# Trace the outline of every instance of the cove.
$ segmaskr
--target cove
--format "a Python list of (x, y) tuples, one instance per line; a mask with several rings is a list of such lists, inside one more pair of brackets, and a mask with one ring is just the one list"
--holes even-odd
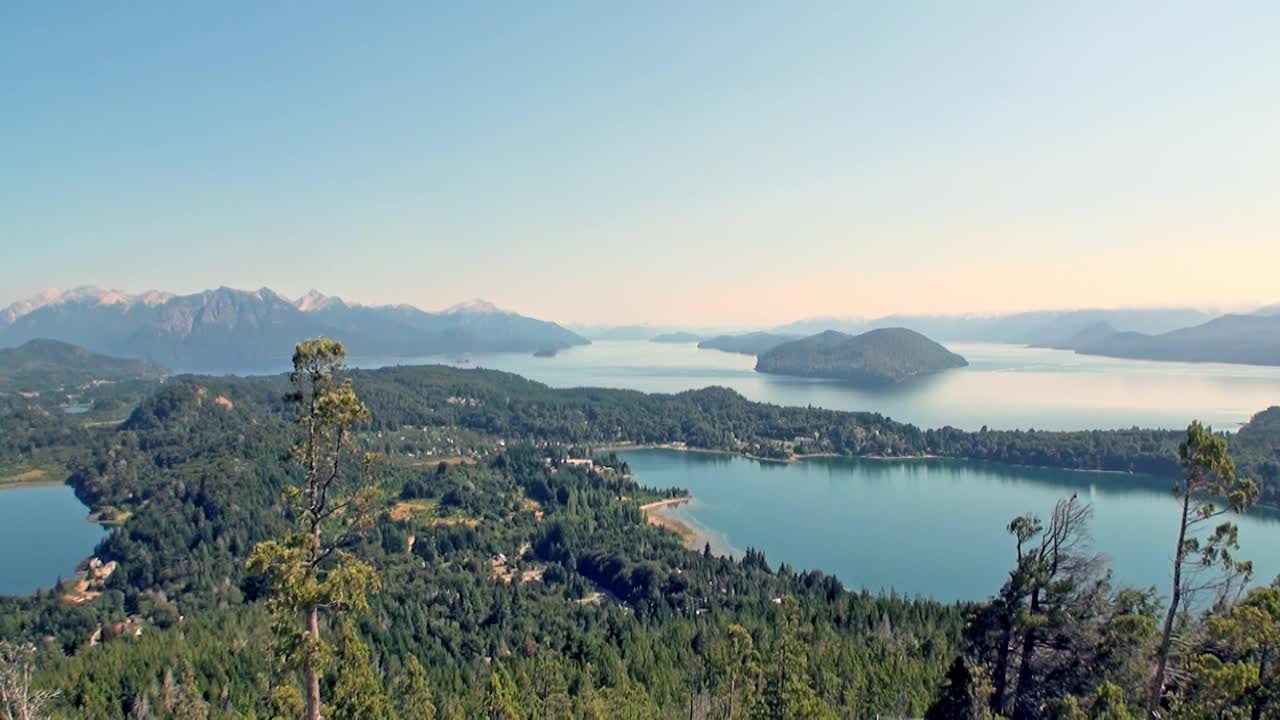
[[(729, 454), (636, 449), (619, 453), (641, 484), (653, 487), (682, 487), (694, 494), (695, 502), (663, 511), (707, 532), (714, 550), (764, 550), (773, 568), (784, 562), (799, 570), (820, 570), (837, 576), (848, 588), (934, 598), (943, 601), (982, 600), (998, 591), (1013, 563), (1014, 543), (1005, 528), (1011, 518), (1030, 511), (1046, 518), (1057, 500), (1075, 493), (1093, 505), (1093, 550), (1107, 557), (1117, 583), (1167, 592), (1178, 510), (1169, 481), (1139, 476), (1029, 468), (943, 459), (888, 461), (848, 458), (818, 458), (796, 463), (767, 463)], [(1241, 557), (1254, 561), (1254, 582), (1269, 583), (1280, 571), (1280, 517), (1273, 511), (1257, 510), (1235, 519), (1240, 527)]]
[(54, 586), (59, 577), (69, 577), (81, 561), (90, 556), (106, 532), (102, 527), (87, 521), (89, 509), (81, 503), (69, 485), (21, 485), (0, 488), (0, 595), (25, 595)]

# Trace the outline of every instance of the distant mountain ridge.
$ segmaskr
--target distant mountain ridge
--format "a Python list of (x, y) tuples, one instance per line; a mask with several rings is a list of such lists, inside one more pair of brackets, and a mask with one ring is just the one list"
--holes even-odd
[(795, 340), (800, 339), (800, 336), (765, 332), (752, 332), (735, 335), (721, 335), (704, 340), (698, 343), (697, 347), (701, 349), (713, 349), (727, 352), (751, 355), (759, 355), (781, 344)]
[(1056, 333), (1044, 332), (1040, 333), (1027, 344), (1033, 347), (1040, 347), (1067, 350), (1073, 350), (1102, 340), (1118, 333), (1117, 329), (1105, 320), (1098, 320), (1079, 327), (1073, 324), (1067, 327), (1061, 328)]
[(1163, 309), (1098, 309), (1057, 312), (1036, 312), (987, 317), (946, 316), (891, 316), (875, 320), (853, 319), (812, 319), (781, 326), (778, 331), (801, 331), (815, 328), (858, 332), (892, 323), (935, 338), (952, 341), (1009, 343), (1073, 351), (1082, 354), (1160, 361), (1211, 362), (1280, 366), (1280, 305), (1270, 305), (1245, 314), (1214, 315), (1198, 310), (1181, 308)]
[(1280, 315), (1254, 315), (1225, 315), (1202, 324), (1155, 335), (1133, 332), (1116, 333), (1075, 348), (1083, 354), (1150, 360), (1191, 362), (1215, 362), (1260, 365), (1280, 365)]
[(96, 352), (147, 360), (183, 370), (223, 372), (276, 368), (298, 340), (318, 335), (330, 335), (345, 341), (352, 356), (402, 356), (478, 352), (529, 352), (588, 344), (584, 338), (556, 324), (501, 310), (486, 301), (473, 300), (434, 314), (409, 305), (363, 306), (312, 291), (293, 301), (267, 288), (249, 292), (226, 287), (185, 295), (157, 292), (134, 294), (83, 286), (63, 293), (48, 291), (0, 311), (0, 347), (15, 346), (36, 338), (49, 338), (76, 344)]
[(813, 318), (790, 323), (774, 328), (773, 333), (809, 335), (829, 329), (850, 333), (859, 333), (878, 328), (901, 327), (918, 332), (936, 340), (949, 341), (1008, 343), (1046, 346), (1060, 342), (1089, 325), (1104, 321), (1120, 331), (1131, 331), (1157, 334), (1203, 323), (1216, 316), (1205, 311), (1189, 308), (1148, 308), (1144, 309), (1090, 309), (1059, 311), (1038, 311), (991, 315), (891, 315), (879, 318)]
[(692, 333), (681, 331), (675, 331), (673, 332), (662, 333), (649, 338), (650, 342), (674, 344), (683, 343), (695, 343), (701, 341), (701, 336)]
[(758, 358), (756, 368), (758, 372), (841, 380), (864, 385), (890, 385), (948, 369), (968, 366), (965, 359), (917, 332), (903, 328), (881, 328), (855, 336), (829, 330), (810, 337), (781, 344), (763, 353)]

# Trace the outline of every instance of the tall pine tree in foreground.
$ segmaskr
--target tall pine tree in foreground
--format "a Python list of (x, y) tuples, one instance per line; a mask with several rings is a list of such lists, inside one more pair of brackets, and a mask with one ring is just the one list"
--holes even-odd
[[(254, 548), (249, 563), (250, 570), (265, 576), (269, 589), (268, 605), (276, 623), (280, 662), (286, 671), (301, 671), (304, 680), (306, 717), (319, 720), (322, 711), (321, 682), (331, 658), (330, 644), (323, 638), (321, 611), (335, 615), (367, 610), (367, 594), (380, 588), (375, 569), (346, 550), (354, 535), (369, 527), (370, 513), (378, 497), (377, 490), (368, 482), (373, 456), (361, 453), (352, 443), (352, 427), (368, 419), (368, 410), (357, 396), (349, 380), (339, 379), (346, 362), (343, 343), (322, 337), (297, 344), (291, 377), (294, 390), (285, 398), (299, 408), (300, 438), (292, 448), (292, 456), (303, 471), (303, 484), (288, 488), (285, 499), (298, 525), (283, 540), (262, 542)], [(282, 684), (276, 692), (288, 695), (292, 686)]]
[[(1159, 718), (1169, 674), (1169, 661), (1176, 621), (1180, 612), (1193, 605), (1200, 594), (1213, 593), (1219, 606), (1231, 600), (1232, 592), (1241, 590), (1252, 572), (1251, 564), (1236, 558), (1233, 553), (1238, 549), (1237, 526), (1231, 521), (1216, 522), (1226, 513), (1244, 513), (1258, 497), (1259, 487), (1250, 480), (1238, 478), (1224, 438), (1216, 435), (1196, 421), (1188, 427), (1186, 437), (1179, 447), (1179, 459), (1185, 473), (1174, 491), (1182, 506), (1174, 556), (1172, 585), (1150, 690), (1148, 710), (1152, 718)], [(1202, 538), (1199, 533), (1203, 530), (1209, 530)]]

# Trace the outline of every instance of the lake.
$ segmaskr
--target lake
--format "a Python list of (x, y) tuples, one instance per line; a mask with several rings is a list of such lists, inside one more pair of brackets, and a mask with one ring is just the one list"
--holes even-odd
[[(732, 388), (750, 399), (782, 405), (873, 411), (924, 427), (954, 426), (975, 431), (984, 424), (994, 429), (1032, 428), (1056, 430), (1144, 427), (1184, 428), (1192, 418), (1231, 431), (1257, 412), (1280, 403), (1280, 368), (1219, 364), (1166, 363), (1085, 356), (1066, 351), (993, 344), (946, 343), (948, 348), (964, 356), (971, 365), (889, 389), (865, 389), (838, 382), (767, 375), (754, 372), (755, 357), (696, 348), (695, 344), (670, 344), (641, 341), (597, 341), (591, 345), (572, 348), (547, 359), (524, 354), (472, 354), (467, 365), (508, 371), (556, 387), (595, 386), (657, 392), (676, 392), (716, 385)], [(456, 361), (455, 356), (424, 358), (353, 358), (352, 365), (364, 367)]]
[(23, 595), (54, 586), (59, 577), (69, 577), (81, 561), (89, 557), (106, 532), (103, 527), (86, 521), (89, 509), (77, 499), (71, 487), (64, 485), (21, 485), (0, 488), (0, 576), (0, 595)]
[[(816, 569), (837, 575), (846, 587), (932, 597), (944, 601), (984, 599), (999, 590), (1013, 564), (1014, 546), (1005, 526), (1012, 517), (1033, 511), (1046, 519), (1056, 501), (1075, 493), (1092, 503), (1094, 550), (1107, 556), (1118, 581), (1137, 587), (1155, 586), (1166, 594), (1179, 511), (1169, 482), (1141, 477), (1016, 467), (951, 460), (882, 461), (845, 458), (815, 459), (797, 463), (764, 463), (734, 455), (668, 450), (622, 451), (639, 483), (654, 487), (684, 487), (694, 495), (695, 502), (663, 511), (706, 532), (716, 553), (740, 552), (749, 546), (765, 552), (773, 568), (785, 561), (798, 569)], [(1280, 572), (1280, 516), (1273, 512), (1257, 511), (1238, 519), (1243, 557), (1254, 561), (1256, 579), (1267, 583)]]

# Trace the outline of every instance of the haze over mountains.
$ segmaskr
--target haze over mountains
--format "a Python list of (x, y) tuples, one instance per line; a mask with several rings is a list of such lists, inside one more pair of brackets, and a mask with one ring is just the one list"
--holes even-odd
[(895, 315), (871, 320), (856, 318), (813, 318), (787, 324), (768, 331), (716, 337), (700, 343), (699, 347), (758, 355), (786, 341), (811, 336), (831, 330), (852, 334), (893, 327), (910, 329), (937, 341), (1009, 343), (1066, 350), (1087, 354), (1148, 360), (1280, 365), (1280, 305), (1271, 305), (1247, 314), (1216, 315), (1195, 308), (1094, 310), (1040, 311), (994, 316), (926, 315)]
[(1260, 365), (1280, 365), (1280, 315), (1225, 315), (1199, 325), (1158, 334), (1148, 334), (1136, 332), (1120, 332), (1087, 341), (1074, 348), (1080, 353), (1137, 359), (1166, 360), (1192, 362), (1221, 362)]
[(1191, 308), (1153, 309), (1087, 309), (1063, 311), (1036, 311), (984, 316), (949, 315), (891, 315), (875, 319), (857, 318), (815, 318), (798, 321), (775, 328), (775, 332), (782, 334), (810, 335), (830, 329), (848, 333), (859, 333), (878, 328), (905, 327), (941, 341), (995, 342), (1040, 345), (1060, 341), (1097, 322), (1106, 322), (1120, 330), (1149, 333), (1160, 333), (1203, 323), (1215, 317), (1213, 313)]
[[(0, 309), (0, 347), (13, 347), (33, 339), (55, 339), (116, 356), (143, 359), (179, 370), (223, 372), (275, 370), (297, 340), (322, 334), (343, 338), (354, 356), (404, 357), (481, 352), (553, 353), (590, 341), (562, 325), (500, 309), (484, 300), (474, 300), (432, 313), (407, 304), (366, 306), (314, 291), (293, 300), (267, 288), (249, 292), (225, 287), (184, 295), (161, 291), (132, 293), (87, 286), (65, 291), (48, 290)], [(759, 355), (782, 343), (833, 330), (853, 335), (895, 326), (915, 331), (935, 341), (1012, 343), (1133, 359), (1280, 365), (1280, 306), (1271, 305), (1247, 314), (1219, 316), (1193, 308), (1039, 311), (993, 316), (933, 315), (894, 315), (875, 319), (826, 317), (801, 320), (763, 332), (717, 336), (701, 331), (699, 347)], [(674, 325), (592, 326), (589, 335), (600, 340), (694, 340), (696, 335)]]
[(298, 340), (324, 334), (344, 339), (353, 356), (402, 356), (478, 352), (531, 352), (585, 344), (589, 341), (554, 323), (526, 317), (477, 300), (434, 313), (408, 305), (362, 306), (313, 291), (294, 301), (266, 288), (251, 292), (224, 287), (186, 295), (155, 291), (135, 294), (84, 286), (66, 292), (48, 291), (0, 310), (0, 347), (12, 347), (40, 337), (74, 343), (92, 351), (151, 361), (175, 369), (219, 372), (275, 369)]
[(800, 335), (789, 335), (765, 332), (752, 332), (738, 335), (722, 335), (711, 338), (698, 343), (699, 349), (712, 349), (735, 353), (750, 355), (759, 355), (777, 346), (787, 342), (800, 339)]

